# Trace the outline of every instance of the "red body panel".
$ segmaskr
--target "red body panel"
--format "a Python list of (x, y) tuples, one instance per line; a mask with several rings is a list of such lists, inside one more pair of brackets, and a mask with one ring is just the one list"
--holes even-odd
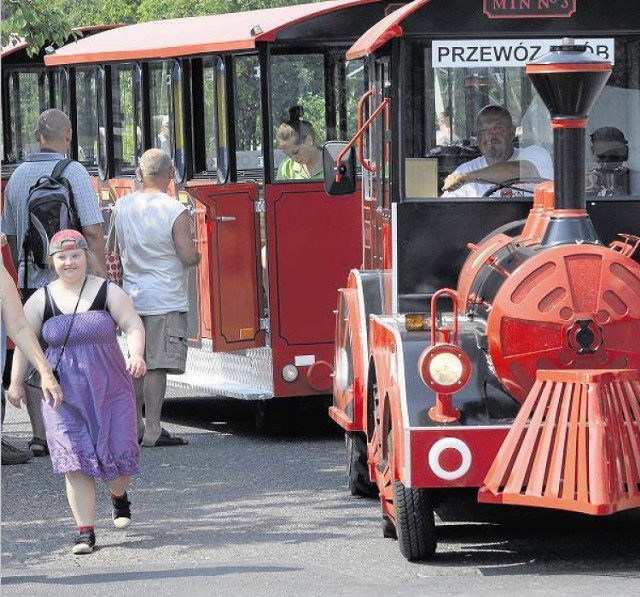
[[(353, 271), (349, 273), (348, 287), (340, 291), (338, 305), (336, 339), (336, 362), (334, 368), (334, 405), (330, 410), (330, 416), (347, 431), (363, 431), (366, 427), (364, 404), (366, 400), (366, 379), (368, 368), (368, 351), (366, 337), (366, 322), (361, 319), (364, 312), (362, 303), (363, 299), (357, 273)], [(349, 373), (353, 380), (348, 384)]]
[(241, 183), (230, 185), (220, 185), (205, 182), (188, 184), (187, 191), (197, 199), (196, 212), (201, 204), (205, 209), (204, 217), (199, 220), (206, 228), (202, 231), (198, 230), (198, 238), (204, 258), (199, 270), (205, 273), (200, 283), (205, 283), (207, 271), (210, 292), (202, 285), (200, 296), (207, 299), (204, 304), (209, 304), (210, 314), (208, 319), (212, 325), (211, 336), (214, 350), (222, 352), (256, 347), (264, 345), (264, 332), (260, 328), (262, 289), (259, 261), (259, 216), (255, 209), (255, 202), (258, 198), (258, 188), (256, 183)]
[(120, 198), (136, 191), (138, 184), (134, 178), (117, 178), (109, 180), (108, 184), (108, 188), (114, 201), (116, 201)]
[[(428, 488), (445, 487), (480, 487), (495, 457), (507, 434), (509, 428), (471, 428), (461, 429), (443, 427), (423, 430), (414, 430), (410, 431), (411, 455), (410, 459), (411, 473), (411, 486)], [(462, 442), (470, 450), (471, 462), (467, 471), (461, 455), (458, 442)], [(456, 478), (442, 479), (443, 474), (438, 467)], [(458, 441), (454, 442), (445, 441), (452, 438)], [(434, 460), (434, 466), (430, 463)]]
[(333, 198), (326, 195), (322, 183), (306, 183), (268, 185), (265, 192), (266, 203), (268, 260), (270, 276), (269, 283), (269, 302), (271, 322), (275, 394), (279, 396), (294, 396), (317, 392), (328, 392), (331, 386), (330, 369), (327, 370), (326, 385), (323, 389), (311, 387), (307, 378), (308, 368), (304, 365), (298, 367), (300, 374), (296, 382), (286, 383), (279, 373), (285, 365), (295, 364), (296, 357), (313, 355), (315, 361), (333, 362), (334, 311), (336, 291), (342, 285), (348, 271), (362, 263), (361, 200), (358, 192), (346, 197)]

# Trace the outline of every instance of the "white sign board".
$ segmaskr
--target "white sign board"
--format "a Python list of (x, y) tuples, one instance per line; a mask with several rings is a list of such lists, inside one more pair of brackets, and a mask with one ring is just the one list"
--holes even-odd
[[(510, 67), (524, 67), (527, 63), (535, 60), (545, 55), (553, 45), (561, 45), (561, 39), (532, 39), (516, 40), (462, 40), (434, 41), (432, 48), (432, 62), (434, 68)], [(614, 40), (610, 38), (599, 38), (601, 39), (575, 40), (576, 45), (586, 45), (588, 50), (598, 57), (614, 63)]]

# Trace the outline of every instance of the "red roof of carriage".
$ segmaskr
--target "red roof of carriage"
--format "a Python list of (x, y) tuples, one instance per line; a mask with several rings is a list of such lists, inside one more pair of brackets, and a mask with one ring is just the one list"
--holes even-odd
[(45, 58), (46, 65), (58, 65), (142, 59), (166, 58), (214, 52), (253, 49), (258, 41), (274, 41), (282, 30), (315, 17), (354, 6), (376, 2), (378, 0), (332, 0), (321, 2), (234, 13), (182, 18), (147, 22), (126, 26), (71, 43)]
[(395, 37), (399, 37), (403, 35), (403, 31), (400, 23), (417, 10), (423, 6), (430, 2), (430, 0), (415, 0), (391, 13), (368, 30), (354, 43), (347, 53), (347, 58), (351, 60), (356, 59), (371, 53), (391, 39)]

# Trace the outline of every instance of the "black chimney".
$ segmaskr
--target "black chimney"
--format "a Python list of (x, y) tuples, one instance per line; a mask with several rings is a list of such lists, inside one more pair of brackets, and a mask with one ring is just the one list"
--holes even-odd
[[(586, 125), (589, 112), (611, 73), (611, 64), (593, 55), (586, 46), (576, 45), (572, 39), (563, 39), (561, 45), (552, 47), (548, 54), (527, 65), (526, 70), (534, 86), (550, 112), (554, 134), (554, 185), (556, 210), (571, 210), (577, 217), (586, 221), (565, 221), (560, 232), (554, 225), (549, 229), (542, 244), (552, 244), (577, 240), (598, 242), (586, 214), (585, 183), (585, 171)], [(566, 213), (567, 218), (572, 214)]]

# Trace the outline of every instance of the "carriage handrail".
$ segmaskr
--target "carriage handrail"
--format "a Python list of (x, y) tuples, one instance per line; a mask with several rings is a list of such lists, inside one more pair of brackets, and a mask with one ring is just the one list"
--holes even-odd
[[(341, 168), (342, 161), (348, 152), (356, 142), (361, 140), (362, 136), (376, 117), (384, 110), (387, 110), (389, 103), (389, 98), (384, 98), (378, 107), (374, 111), (364, 124), (362, 125), (347, 144), (338, 155), (336, 159), (336, 179), (335, 177), (336, 183), (340, 182), (342, 177)], [(361, 166), (370, 172), (374, 172), (378, 169), (374, 166), (370, 166), (364, 162), (364, 158), (359, 152), (358, 156)], [(372, 94), (374, 90), (369, 90), (364, 95), (361, 101), (368, 95)]]

